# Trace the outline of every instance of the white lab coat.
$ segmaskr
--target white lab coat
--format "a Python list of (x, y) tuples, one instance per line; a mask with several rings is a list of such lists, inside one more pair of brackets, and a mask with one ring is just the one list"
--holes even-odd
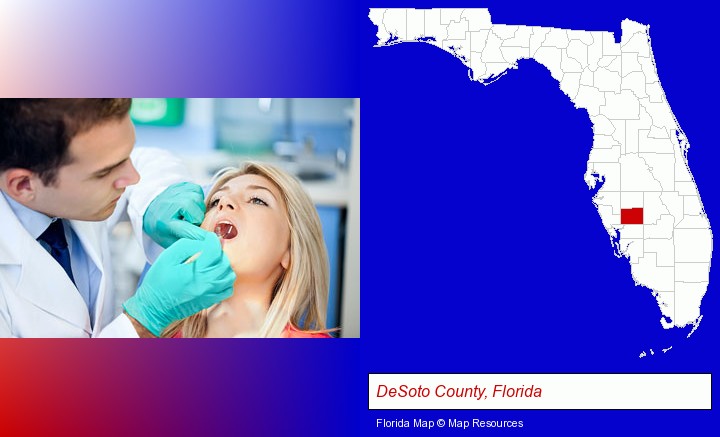
[[(82, 243), (85, 251), (101, 272), (101, 276), (94, 314), (89, 315), (87, 307), (74, 285), (62, 268), (23, 227), (2, 195), (0, 195), (0, 337), (138, 337), (127, 316), (122, 315), (122, 304), (135, 290), (116, 291), (113, 285), (108, 233), (121, 218), (129, 218), (149, 261), (153, 261), (162, 249), (142, 233), (142, 217), (149, 203), (169, 185), (187, 179), (188, 172), (179, 159), (164, 150), (136, 148), (130, 156), (141, 177), (140, 183), (126, 189), (111, 217), (104, 221), (94, 222), (70, 220), (70, 224)], [(89, 316), (95, 318), (92, 330)]]

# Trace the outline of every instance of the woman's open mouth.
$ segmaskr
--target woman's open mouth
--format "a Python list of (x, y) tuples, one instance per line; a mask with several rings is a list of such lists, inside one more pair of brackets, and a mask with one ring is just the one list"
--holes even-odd
[(228, 240), (236, 237), (238, 233), (236, 227), (231, 222), (227, 221), (219, 221), (215, 226), (214, 231), (219, 238)]

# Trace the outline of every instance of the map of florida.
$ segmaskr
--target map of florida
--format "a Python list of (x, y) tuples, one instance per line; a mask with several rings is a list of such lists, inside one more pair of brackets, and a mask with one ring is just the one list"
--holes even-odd
[(560, 90), (579, 108), (587, 110), (593, 129), (593, 142), (584, 179), (590, 189), (598, 190), (592, 198), (617, 256), (628, 258), (635, 283), (651, 290), (661, 312), (660, 322), (664, 328), (692, 326), (691, 335), (701, 321), (700, 305), (708, 286), (712, 246), (710, 225), (687, 161), (688, 141), (666, 99), (660, 83), (650, 44), (649, 27), (630, 20), (623, 20), (621, 42), (616, 44), (613, 33), (515, 25), (493, 24), (488, 9), (371, 9), (369, 17), (377, 27), (378, 47), (410, 42), (430, 44), (450, 53), (469, 68), (470, 79), (488, 85), (517, 67), (520, 59), (532, 59), (544, 66), (559, 83)]

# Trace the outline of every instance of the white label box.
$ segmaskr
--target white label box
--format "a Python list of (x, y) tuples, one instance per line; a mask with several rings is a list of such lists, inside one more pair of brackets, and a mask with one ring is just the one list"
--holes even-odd
[(711, 409), (711, 373), (675, 374), (387, 374), (371, 373), (369, 377), (369, 410), (556, 410), (664, 410), (668, 409), (701, 410)]

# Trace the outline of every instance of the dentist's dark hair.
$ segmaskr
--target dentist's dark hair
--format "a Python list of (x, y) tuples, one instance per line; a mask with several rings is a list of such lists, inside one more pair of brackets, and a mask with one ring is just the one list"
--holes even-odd
[(106, 98), (104, 99), (0, 99), (0, 172), (13, 168), (24, 168), (37, 174), (45, 185), (53, 185), (59, 168), (72, 162), (73, 157), (69, 154), (69, 145), (75, 136), (85, 132), (98, 125), (111, 120), (119, 120), (128, 114), (132, 99), (124, 98)]

